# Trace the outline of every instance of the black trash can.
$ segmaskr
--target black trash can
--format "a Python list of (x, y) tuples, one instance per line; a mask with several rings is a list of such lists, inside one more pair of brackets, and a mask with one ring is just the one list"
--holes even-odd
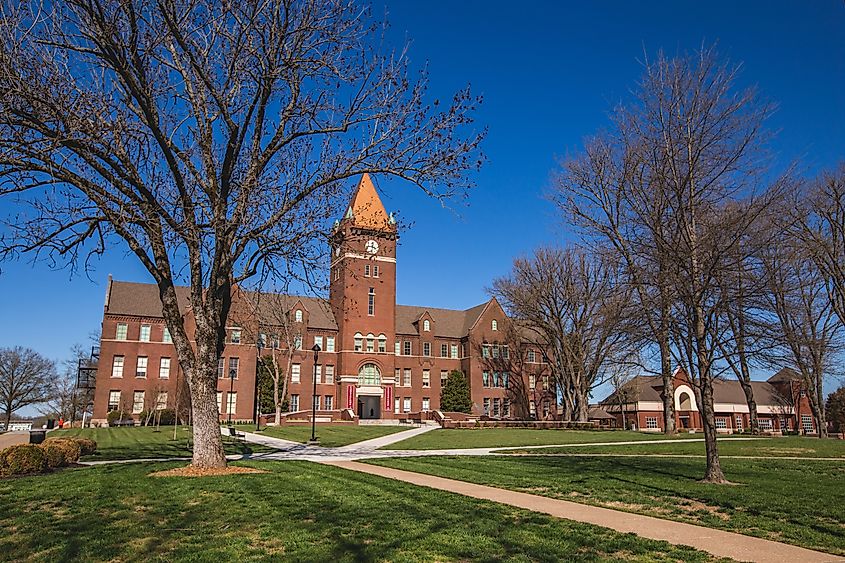
[(42, 443), (45, 439), (46, 435), (46, 430), (30, 430), (30, 434), (29, 441), (30, 444), (38, 444)]
[(55, 419), (47, 419), (46, 424), (47, 429), (53, 429), (55, 425)]

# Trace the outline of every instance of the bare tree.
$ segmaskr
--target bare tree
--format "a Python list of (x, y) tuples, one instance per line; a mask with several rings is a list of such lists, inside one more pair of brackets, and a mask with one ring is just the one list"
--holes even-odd
[(628, 342), (627, 332), (620, 329), (628, 301), (627, 294), (619, 285), (616, 264), (604, 258), (575, 248), (559, 249), (537, 249), (532, 257), (515, 259), (511, 275), (495, 280), (491, 292), (501, 301), (511, 317), (527, 323), (538, 335), (539, 342), (548, 358), (556, 389), (562, 399), (563, 417), (567, 420), (587, 421), (590, 391), (606, 380), (608, 366), (624, 353)]
[(612, 131), (599, 134), (587, 142), (583, 152), (563, 162), (561, 171), (556, 177), (550, 198), (573, 224), (582, 229), (590, 243), (611, 247), (624, 263), (626, 280), (638, 305), (630, 311), (639, 318), (639, 323), (629, 323), (631, 328), (639, 327), (641, 338), (655, 346), (659, 354), (659, 372), (662, 377), (663, 427), (666, 434), (675, 434), (674, 386), (672, 360), (670, 348), (670, 311), (674, 301), (668, 277), (669, 264), (658, 244), (670, 227), (666, 193), (654, 185), (656, 174), (648, 169), (654, 164), (644, 152), (639, 125), (621, 106), (612, 116)]
[(11, 348), (0, 348), (0, 405), (4, 407), (5, 421), (5, 428), (9, 428), (9, 424), (14, 412), (24, 407), (45, 402), (51, 397), (51, 386), (56, 375), (54, 362), (42, 356), (34, 350), (18, 346)]
[(43, 414), (63, 419), (72, 423), (81, 418), (87, 407), (93, 399), (93, 389), (81, 389), (77, 387), (77, 379), (80, 362), (84, 364), (89, 361), (89, 352), (81, 345), (77, 344), (71, 348), (71, 357), (63, 362), (61, 372), (57, 373), (50, 383), (49, 397), (39, 409)]
[[(383, 53), (377, 23), (356, 2), (314, 0), (221, 2), (214, 0), (69, 0), (65, 2), (6, 2), (0, 26), (0, 197), (15, 197), (19, 213), (8, 221), (9, 232), (0, 245), (6, 258), (25, 253), (59, 263), (84, 264), (117, 242), (134, 254), (157, 284), (165, 318), (191, 395), (194, 444), (192, 464), (199, 467), (225, 466), (216, 400), (216, 365), (223, 348), (233, 288), (260, 274), (289, 268), (315, 251), (341, 201), (344, 181), (364, 173), (400, 177), (436, 198), (447, 198), (470, 187), (467, 172), (481, 164), (478, 145), (483, 134), (469, 130), (477, 101), (466, 89), (444, 104), (427, 100), (427, 77), (410, 78), (406, 52)], [(192, 345), (176, 300), (176, 282), (190, 285), (190, 305), (196, 328)]]
[(842, 326), (837, 317), (827, 291), (825, 276), (818, 267), (812, 256), (807, 255), (802, 244), (792, 244), (787, 230), (782, 228), (777, 222), (773, 222), (771, 228), (781, 234), (781, 239), (767, 251), (761, 253), (768, 290), (768, 304), (773, 320), (769, 337), (772, 342), (773, 356), (778, 363), (787, 362), (793, 365), (800, 375), (820, 437), (826, 437), (827, 433), (823, 387), (826, 374), (833, 369), (833, 360), (841, 349), (840, 335)]

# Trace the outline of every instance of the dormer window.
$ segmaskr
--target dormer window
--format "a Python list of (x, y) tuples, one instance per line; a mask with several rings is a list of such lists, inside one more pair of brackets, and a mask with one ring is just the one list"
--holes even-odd
[(493, 331), (497, 331), (498, 329), (498, 324), (497, 320), (492, 320), (491, 327)]
[(430, 331), (430, 321), (428, 320), (424, 320), (423, 323), (423, 330), (427, 332)]
[(295, 312), (295, 322), (302, 322), (303, 318), (303, 314), (302, 310), (298, 309)]

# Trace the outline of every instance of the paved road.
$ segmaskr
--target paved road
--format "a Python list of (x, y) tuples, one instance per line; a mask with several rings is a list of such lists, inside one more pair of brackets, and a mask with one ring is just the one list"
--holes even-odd
[(13, 445), (29, 443), (29, 431), (13, 431), (11, 432), (7, 432), (0, 434), (0, 450)]

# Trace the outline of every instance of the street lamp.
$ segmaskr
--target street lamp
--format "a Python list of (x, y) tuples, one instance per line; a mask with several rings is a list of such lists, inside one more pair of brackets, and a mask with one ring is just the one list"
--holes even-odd
[(309, 442), (310, 445), (316, 445), (318, 442), (315, 431), (316, 431), (316, 414), (317, 392), (317, 379), (316, 381), (318, 354), (322, 348), (316, 343), (312, 348), (314, 355), (314, 365), (312, 381), (313, 381), (312, 404), (312, 434), (311, 439)]
[(256, 431), (260, 431), (260, 396), (259, 379), (260, 371), (259, 366), (263, 363), (262, 352), (265, 344), (263, 335), (259, 335), (256, 345), (257, 354), (256, 359), (255, 391), (255, 417)]
[(233, 386), (237, 373), (235, 369), (230, 369), (229, 375), (230, 379), (230, 391), (227, 397), (228, 426), (231, 426), (231, 417), (232, 413), (231, 402), (231, 397), (233, 390)]

